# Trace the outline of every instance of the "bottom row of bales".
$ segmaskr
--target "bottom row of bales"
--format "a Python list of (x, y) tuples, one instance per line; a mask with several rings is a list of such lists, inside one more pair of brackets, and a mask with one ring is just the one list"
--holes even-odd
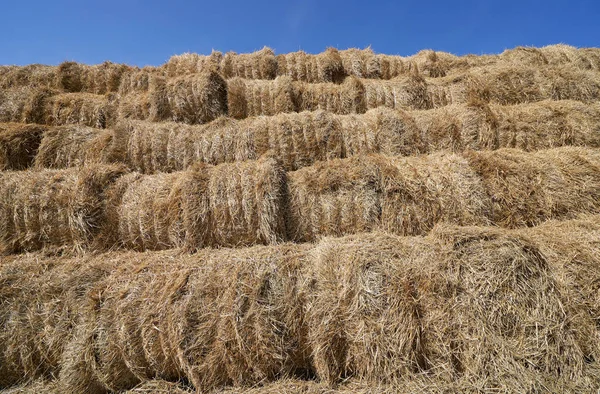
[(0, 173), (0, 246), (6, 254), (50, 248), (85, 250), (105, 250), (117, 247), (139, 250), (157, 250), (181, 247), (190, 250), (211, 246), (250, 246), (256, 244), (273, 244), (285, 241), (311, 242), (328, 235), (336, 236), (381, 230), (401, 235), (425, 235), (437, 223), (446, 222), (458, 225), (494, 225), (507, 228), (532, 226), (550, 219), (567, 219), (579, 213), (596, 213), (600, 211), (600, 155), (596, 149), (565, 147), (531, 153), (508, 149), (490, 152), (438, 153), (432, 155), (401, 158), (378, 155), (360, 156), (323, 162), (287, 173), (276, 160), (267, 157), (256, 161), (229, 163), (214, 166), (199, 164), (185, 171), (147, 175), (131, 173), (122, 165), (84, 167), (80, 169), (29, 171), (6, 171)]
[(438, 226), (427, 237), (405, 237), (376, 233), (324, 239), (315, 244), (287, 244), (239, 249), (202, 250), (191, 256), (180, 251), (111, 253), (73, 258), (29, 254), (3, 258), (0, 264), (0, 388), (42, 379), (61, 393), (101, 393), (129, 389), (156, 379), (189, 384), (202, 391), (231, 387), (248, 387), (293, 379), (316, 380), (326, 387), (350, 382), (415, 390), (421, 385), (434, 391), (448, 389), (521, 392), (591, 392), (599, 387), (600, 353), (600, 273), (598, 269), (600, 226), (599, 216), (584, 216), (570, 221), (552, 222), (525, 230), (502, 230), (493, 228)]

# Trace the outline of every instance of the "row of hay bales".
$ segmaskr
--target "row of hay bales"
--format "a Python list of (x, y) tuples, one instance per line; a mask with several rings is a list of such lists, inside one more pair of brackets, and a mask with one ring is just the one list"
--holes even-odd
[(355, 114), (379, 107), (420, 110), (444, 107), (453, 104), (478, 103), (492, 103), (508, 105), (536, 102), (544, 100), (574, 100), (594, 103), (600, 96), (600, 73), (596, 71), (564, 69), (549, 67), (526, 68), (489, 66), (471, 69), (466, 73), (435, 79), (413, 74), (390, 80), (373, 80), (347, 77), (342, 84), (296, 82), (286, 75), (272, 80), (258, 80), (235, 78), (226, 81), (218, 73), (211, 71), (170, 78), (150, 75), (142, 70), (123, 80), (118, 93), (101, 94), (85, 93), (66, 93), (53, 89), (27, 86), (0, 90), (0, 122), (20, 122), (52, 125), (79, 124), (100, 128), (111, 127), (120, 119), (137, 119), (157, 122), (172, 121), (194, 124), (203, 124), (224, 115), (239, 119), (262, 115), (276, 115), (282, 113), (323, 110), (336, 114)]
[(324, 239), (317, 243), (207, 250), (191, 255), (179, 252), (113, 253), (70, 258), (28, 254), (0, 260), (0, 388), (44, 378), (57, 392), (102, 393), (131, 389), (145, 381), (148, 388), (176, 388), (176, 384), (158, 384), (154, 379), (191, 384), (200, 392), (329, 392), (394, 392), (594, 392), (600, 385), (600, 273), (598, 269), (600, 226), (599, 216), (583, 216), (570, 221), (552, 222), (531, 229), (506, 231), (497, 228), (438, 226), (427, 237), (401, 237), (380, 232)]
[(104, 250), (119, 247), (141, 250), (181, 247), (192, 250), (208, 246), (242, 246), (277, 243), (282, 241), (309, 242), (328, 235), (340, 235), (380, 230), (403, 235), (425, 235), (436, 223), (445, 222), (461, 225), (494, 225), (511, 228), (536, 225), (546, 220), (568, 218), (580, 213), (592, 213), (600, 211), (600, 151), (592, 148), (564, 147), (530, 153), (512, 149), (479, 152), (469, 151), (459, 154), (445, 152), (413, 157), (392, 157), (381, 155), (363, 155), (317, 163), (299, 170), (287, 172), (272, 158), (216, 165), (198, 164), (184, 171), (146, 175), (135, 172), (126, 174), (124, 165), (100, 165), (60, 170), (4, 171), (0, 173), (0, 242), (5, 252), (22, 252), (44, 248)]
[[(422, 75), (434, 78), (463, 72), (480, 66), (531, 67), (545, 66), (568, 67), (584, 70), (600, 70), (600, 51), (595, 48), (576, 48), (564, 45), (553, 45), (541, 48), (529, 48), (519, 47), (497, 55), (469, 56), (456, 56), (448, 53), (426, 50), (409, 57), (405, 57), (376, 54), (370, 49), (351, 49), (339, 51), (331, 47), (322, 53), (314, 55), (301, 51), (277, 55), (268, 47), (253, 53), (242, 54), (213, 52), (209, 56), (188, 53), (171, 57), (167, 63), (159, 67), (145, 67), (141, 70), (156, 76), (176, 77), (215, 69), (226, 79), (238, 77), (249, 79), (274, 79), (278, 76), (289, 76), (292, 80), (312, 83), (327, 82), (339, 83), (347, 76), (372, 79), (390, 79), (416, 72)], [(68, 61), (56, 66), (35, 65), (23, 66), (0, 66), (0, 88), (4, 89), (24, 86), (59, 89), (65, 92), (85, 92), (95, 94), (104, 94), (118, 91), (123, 80), (138, 72), (140, 68), (108, 62), (91, 66)]]
[(337, 115), (319, 110), (311, 112), (292, 113), (243, 119), (221, 118), (204, 125), (188, 125), (180, 123), (122, 120), (111, 129), (102, 130), (79, 125), (57, 126), (45, 126), (32, 124), (0, 123), (0, 170), (20, 170), (28, 168), (65, 168), (97, 163), (124, 163), (132, 170), (144, 173), (181, 171), (198, 162), (215, 165), (228, 162), (254, 160), (266, 156), (276, 158), (288, 172), (319, 162), (364, 154), (379, 153), (391, 156), (409, 156), (445, 150), (460, 152), (467, 149), (478, 150), (493, 150), (501, 148), (515, 148), (530, 151), (566, 146), (600, 147), (600, 105), (564, 100), (510, 106), (492, 105), (453, 105), (433, 110), (407, 111), (376, 108), (363, 114)]

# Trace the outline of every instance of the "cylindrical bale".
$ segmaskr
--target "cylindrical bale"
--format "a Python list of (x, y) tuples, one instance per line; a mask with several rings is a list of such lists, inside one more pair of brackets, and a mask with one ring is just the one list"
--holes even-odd
[(465, 155), (471, 166), (482, 180), (486, 192), (491, 202), (490, 219), (496, 225), (511, 228), (535, 225), (549, 219), (569, 218), (579, 213), (596, 213), (600, 208), (600, 177), (599, 173), (600, 158), (596, 150), (588, 148), (565, 147), (529, 153), (514, 149), (503, 149), (491, 152), (470, 152)]
[(60, 126), (50, 128), (44, 132), (34, 163), (35, 168), (39, 169), (46, 168), (59, 168), (80, 167), (89, 164), (107, 163), (112, 161), (112, 154), (110, 146), (112, 142), (112, 131), (92, 128), (86, 126), (74, 125), (72, 126)]
[(114, 180), (124, 173), (125, 169), (121, 166), (92, 166), (81, 169), (51, 170), (12, 172), (1, 173), (0, 188), (3, 203), (0, 207), (0, 221), (5, 225), (0, 229), (3, 248), (7, 251), (12, 252), (36, 250), (46, 247), (82, 249), (90, 246), (105, 220), (104, 191)]
[(9, 170), (24, 170), (28, 168), (32, 165), (38, 151), (42, 138), (47, 127), (38, 125), (26, 125), (14, 123), (5, 123), (0, 125), (0, 171)]

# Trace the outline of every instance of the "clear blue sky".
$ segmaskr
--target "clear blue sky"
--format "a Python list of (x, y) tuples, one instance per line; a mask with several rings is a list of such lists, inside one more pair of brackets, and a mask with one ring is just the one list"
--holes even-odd
[(3, 16), (0, 25), (0, 64), (59, 63), (67, 59), (92, 64), (108, 60), (143, 66), (163, 64), (171, 55), (186, 52), (208, 53), (212, 50), (247, 52), (270, 46), (279, 54), (301, 49), (313, 53), (322, 52), (328, 45), (340, 48), (371, 46), (376, 52), (409, 55), (428, 48), (457, 54), (474, 53), (495, 53), (520, 45), (541, 46), (554, 43), (564, 43), (576, 46), (600, 46), (600, 0), (541, 1), (521, 0), (445, 0), (376, 1), (334, 0), (280, 1), (251, 0), (196, 1), (188, 0), (155, 1), (150, 0), (5, 0), (1, 6)]

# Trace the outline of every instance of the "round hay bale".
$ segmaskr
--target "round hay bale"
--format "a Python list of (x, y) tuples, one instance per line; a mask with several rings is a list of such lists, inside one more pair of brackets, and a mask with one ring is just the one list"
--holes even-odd
[(0, 171), (11, 170), (24, 170), (28, 168), (32, 165), (38, 151), (44, 132), (47, 128), (39, 125), (26, 125), (14, 123), (0, 124)]
[[(152, 95), (152, 105), (159, 108), (161, 107), (156, 103), (156, 97), (164, 96), (166, 95), (173, 121), (177, 121), (191, 124), (206, 123), (222, 115), (226, 114), (228, 110), (227, 95), (227, 84), (219, 74), (215, 71), (210, 70), (194, 75), (179, 77), (168, 81), (166, 85), (164, 94), (157, 93)], [(151, 115), (157, 115), (154, 120), (163, 120), (166, 113), (156, 110), (156, 114), (151, 111)]]

